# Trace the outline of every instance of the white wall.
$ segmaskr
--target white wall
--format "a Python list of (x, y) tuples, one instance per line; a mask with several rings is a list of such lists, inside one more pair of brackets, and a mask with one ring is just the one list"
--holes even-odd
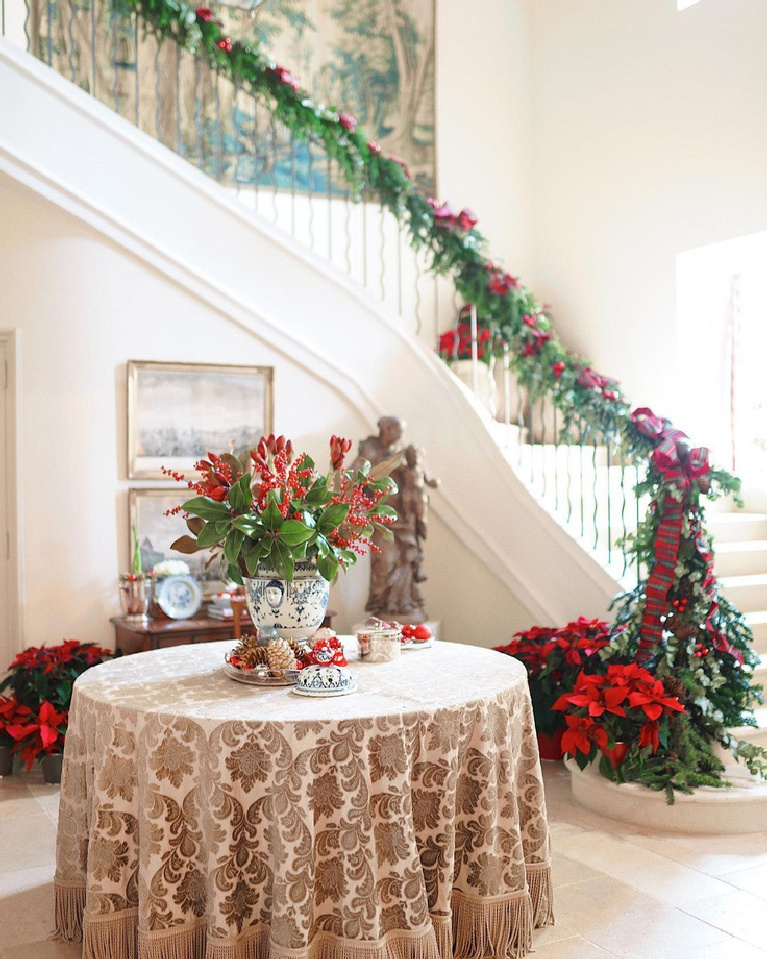
[[(533, 33), (534, 201), (535, 290), (553, 306), (557, 327), (570, 347), (587, 354), (603, 371), (620, 379), (637, 405), (649, 405), (673, 417), (685, 428), (684, 411), (694, 406), (715, 416), (722, 390), (695, 373), (687, 336), (677, 337), (676, 256), (709, 243), (762, 230), (767, 226), (767, 110), (767, 4), (760, 0), (705, 0), (679, 13), (673, 0), (535, 0)], [(690, 336), (701, 336), (709, 349), (719, 349), (719, 331), (700, 329)]]
[[(128, 562), (126, 439), (126, 360), (139, 359), (273, 364), (276, 368), (276, 427), (321, 459), (332, 431), (357, 438), (369, 433), (369, 427), (340, 394), (253, 334), (247, 332), (76, 219), (4, 176), (0, 181), (0, 289), (0, 330), (17, 329), (19, 350), (18, 408), (23, 632), (18, 647), (74, 637), (112, 643), (108, 617), (119, 613), (116, 579)], [(430, 532), (426, 594), (431, 614), (443, 619), (445, 638), (474, 640), (491, 646), (533, 621), (529, 612), (435, 517)], [(339, 584), (331, 600), (344, 630), (362, 617), (367, 585), (367, 566), (363, 564)], [(456, 583), (464, 584), (476, 602), (469, 603)], [(418, 440), (416, 424), (408, 435)]]
[(449, 200), (456, 210), (468, 206), (479, 216), (479, 228), (488, 239), (491, 256), (504, 262), (509, 271), (532, 283), (531, 214), (531, 63), (532, 18), (530, 0), (482, 0), (469, 4), (446, 0), (437, 0), (436, 88), (437, 92), (437, 168), (440, 198)]

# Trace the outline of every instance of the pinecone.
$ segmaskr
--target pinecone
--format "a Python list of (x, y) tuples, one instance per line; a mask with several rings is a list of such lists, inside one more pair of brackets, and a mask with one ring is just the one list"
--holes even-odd
[(681, 623), (674, 623), (673, 632), (676, 637), (680, 639), (685, 640), (695, 637), (700, 634), (700, 628), (693, 623)]
[[(240, 643), (236, 648), (234, 652), (240, 659), (244, 665), (255, 667), (267, 665), (267, 651), (265, 647), (259, 647), (254, 637), (247, 637), (243, 636)], [(252, 643), (247, 641), (252, 639)]]
[(290, 643), (283, 639), (279, 639), (270, 643), (266, 648), (266, 657), (270, 673), (276, 676), (280, 676), (287, 670), (296, 668), (296, 655)]
[(666, 689), (671, 696), (675, 696), (681, 698), (686, 694), (686, 688), (682, 681), (675, 677), (671, 676), (667, 676), (662, 680)]
[(288, 640), (289, 647), (293, 652), (297, 663), (303, 660), (310, 651), (311, 647), (304, 641), (292, 639)]

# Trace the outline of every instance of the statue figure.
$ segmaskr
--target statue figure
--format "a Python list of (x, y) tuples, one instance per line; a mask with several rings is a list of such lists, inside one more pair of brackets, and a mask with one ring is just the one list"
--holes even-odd
[(378, 420), (379, 435), (369, 437), (360, 443), (356, 467), (366, 458), (374, 466), (403, 452), (403, 461), (391, 474), (398, 487), (398, 492), (388, 500), (397, 511), (398, 519), (392, 527), (393, 539), (386, 539), (378, 532), (373, 541), (380, 551), (371, 555), (370, 591), (366, 609), (378, 618), (403, 622), (423, 622), (427, 617), (419, 584), (425, 581), (423, 543), (427, 534), (427, 512), (428, 504), (427, 487), (436, 488), (439, 481), (427, 478), (424, 471), (422, 451), (411, 445), (403, 450), (400, 442), (406, 425), (400, 418), (388, 416)]

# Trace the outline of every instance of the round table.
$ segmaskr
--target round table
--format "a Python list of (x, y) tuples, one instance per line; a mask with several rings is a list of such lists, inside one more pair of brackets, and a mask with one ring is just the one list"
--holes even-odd
[(223, 671), (224, 654), (231, 642), (164, 649), (117, 659), (89, 670), (75, 684), (64, 757), (55, 882), (57, 937), (66, 941), (83, 938), (83, 959), (438, 959), (525, 956), (533, 928), (553, 921), (547, 821), (531, 705), (524, 667), (512, 658), (485, 649), (446, 643), (403, 653), (385, 665), (360, 662), (346, 649), (360, 691), (344, 697), (316, 699), (297, 696), (289, 687), (261, 688), (234, 682)]

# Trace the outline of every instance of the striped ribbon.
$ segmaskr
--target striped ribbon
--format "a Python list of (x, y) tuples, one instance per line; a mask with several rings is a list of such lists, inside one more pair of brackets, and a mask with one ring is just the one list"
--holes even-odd
[[(682, 492), (681, 500), (674, 499), (668, 489), (664, 498), (663, 511), (654, 546), (654, 563), (646, 584), (646, 600), (642, 620), (637, 658), (641, 662), (652, 657), (662, 637), (662, 618), (668, 610), (668, 595), (675, 581), (675, 572), (688, 493), (692, 481), (709, 473), (708, 452), (705, 448), (689, 449), (687, 435), (678, 430), (669, 427), (663, 432), (651, 458), (653, 465), (662, 476), (666, 487), (673, 485)], [(706, 544), (709, 565), (711, 555)], [(711, 583), (714, 575), (710, 571)]]

